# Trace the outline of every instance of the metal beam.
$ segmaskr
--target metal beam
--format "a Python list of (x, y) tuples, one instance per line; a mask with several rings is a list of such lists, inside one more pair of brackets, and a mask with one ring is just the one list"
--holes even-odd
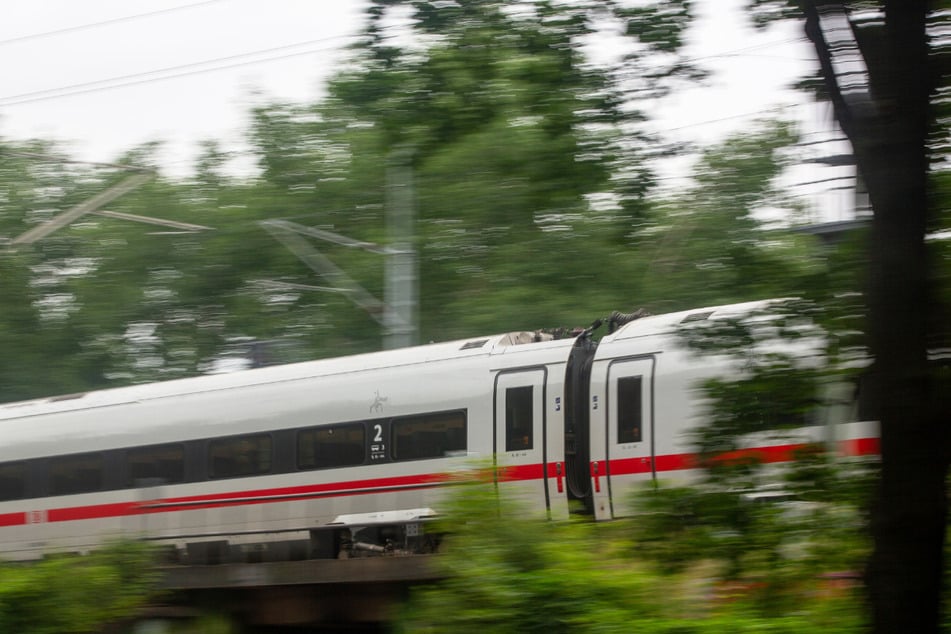
[(93, 197), (61, 213), (48, 221), (29, 230), (12, 240), (8, 245), (12, 248), (22, 245), (29, 245), (49, 235), (59, 229), (70, 224), (85, 215), (94, 211), (121, 196), (135, 189), (154, 178), (154, 172), (132, 174), (115, 185)]
[[(389, 160), (386, 187), (386, 211), (387, 247), (364, 241), (357, 240), (326, 230), (308, 227), (284, 220), (268, 220), (258, 223), (289, 249), (309, 267), (332, 284), (337, 291), (345, 293), (358, 306), (365, 310), (384, 327), (384, 349), (394, 349), (418, 344), (418, 262), (414, 243), (415, 207), (412, 178), (412, 152), (405, 147), (393, 152)], [(384, 302), (374, 297), (300, 236), (308, 236), (350, 248), (359, 248), (386, 256)]]
[(163, 226), (190, 232), (208, 230), (213, 230), (213, 228), (201, 225), (194, 224), (175, 221), (127, 213), (104, 210), (96, 210), (88, 213), (96, 215), (123, 220)]
[(269, 220), (264, 222), (271, 224), (299, 234), (306, 235), (339, 245), (354, 248), (360, 248), (367, 251), (385, 255), (391, 252), (386, 248), (370, 242), (356, 240), (330, 231), (309, 227), (285, 220)]
[(263, 279), (254, 281), (253, 284), (273, 290), (297, 290), (310, 291), (333, 292), (347, 292), (348, 289), (338, 287), (320, 286)]
[(268, 220), (258, 223), (266, 230), (306, 264), (311, 269), (349, 297), (356, 305), (365, 310), (380, 324), (384, 326), (384, 306), (382, 302), (367, 291), (328, 258), (318, 251), (298, 234), (292, 223), (278, 220)]

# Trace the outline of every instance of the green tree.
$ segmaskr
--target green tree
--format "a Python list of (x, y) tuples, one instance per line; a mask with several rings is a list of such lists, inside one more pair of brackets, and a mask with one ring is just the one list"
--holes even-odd
[(728, 632), (857, 632), (861, 622), (859, 607), (847, 593), (822, 595), (814, 578), (784, 585), (783, 601), (768, 603), (756, 596), (756, 588), (720, 585), (721, 572), (716, 566), (698, 565), (677, 572), (659, 571), (644, 555), (641, 544), (632, 545), (627, 537), (632, 527), (626, 524), (602, 525), (585, 522), (553, 523), (541, 518), (525, 517), (514, 500), (496, 497), (491, 485), (465, 484), (447, 509), (444, 551), (437, 563), (446, 575), (443, 581), (415, 589), (401, 616), (398, 629), (410, 632), (643, 632), (649, 634), (720, 634)]
[[(3, 270), (0, 292), (5, 310), (0, 332), (6, 352), (0, 366), (0, 400), (24, 399), (57, 392), (61, 393), (82, 390), (96, 384), (97, 363), (82, 355), (72, 320), (79, 308), (79, 302), (70, 288), (71, 281), (89, 269), (90, 262), (76, 252), (75, 241), (57, 236), (35, 248), (6, 249), (0, 255), (0, 266)], [(0, 233), (9, 241), (86, 199), (103, 186), (103, 182), (93, 170), (69, 164), (53, 145), (37, 141), (19, 144), (3, 144), (0, 149), (4, 159), (0, 174), (4, 195), (0, 200)], [(54, 156), (54, 160), (41, 160), (46, 155)]]
[(633, 240), (633, 245), (641, 254), (645, 269), (637, 278), (643, 280), (639, 295), (657, 312), (775, 297), (801, 296), (815, 286), (815, 278), (827, 274), (826, 255), (810, 236), (797, 233), (788, 221), (771, 227), (767, 215), (796, 218), (797, 205), (774, 184), (790, 160), (785, 150), (796, 141), (791, 125), (781, 121), (762, 121), (746, 132), (728, 138), (719, 144), (703, 149), (692, 171), (694, 183), (676, 194), (655, 201), (646, 225)]
[[(814, 44), (820, 67), (820, 93), (832, 103), (837, 121), (851, 142), (859, 175), (866, 186), (873, 213), (867, 250), (869, 279), (866, 289), (868, 348), (873, 361), (862, 391), (868, 409), (881, 424), (882, 469), (872, 523), (875, 548), (868, 567), (868, 585), (876, 632), (938, 632), (947, 508), (948, 424), (948, 370), (929, 367), (929, 346), (948, 346), (948, 305), (939, 301), (944, 295), (925, 236), (947, 220), (933, 182), (936, 160), (946, 152), (947, 127), (943, 94), (947, 89), (946, 51), (943, 40), (930, 36), (945, 21), (946, 4), (926, 1), (837, 2), (757, 0), (751, 3), (758, 17), (793, 16), (803, 19), (806, 34)], [(854, 60), (846, 70), (842, 60), (847, 56)]]
[(29, 632), (37, 634), (81, 633), (98, 631), (107, 623), (131, 617), (153, 592), (155, 580), (152, 549), (141, 543), (123, 542), (109, 545), (86, 556), (62, 555), (27, 564), (0, 564), (0, 630), (7, 632)]
[[(679, 565), (704, 558), (727, 559), (731, 577), (746, 574), (791, 576), (789, 572), (806, 577), (837, 570), (857, 571), (863, 550), (868, 504), (867, 477), (877, 471), (863, 458), (838, 457), (840, 434), (837, 424), (852, 422), (852, 388), (858, 369), (842, 363), (827, 350), (834, 337), (820, 325), (824, 307), (805, 300), (779, 300), (741, 315), (684, 323), (679, 326), (680, 344), (702, 359), (712, 357), (733, 366), (728, 378), (711, 378), (694, 387), (702, 394), (706, 409), (703, 423), (690, 433), (702, 474), (695, 486), (649, 493), (640, 497), (645, 509), (636, 525), (657, 558)], [(779, 448), (780, 455), (751, 449), (751, 445)], [(796, 558), (786, 557), (783, 552), (799, 541)], [(781, 457), (784, 465), (771, 464)]]
[[(633, 10), (612, 2), (525, 3), (473, 0), (436, 6), (428, 2), (374, 2), (368, 7), (366, 39), (354, 48), (352, 62), (331, 83), (330, 98), (306, 106), (274, 104), (254, 110), (251, 136), (262, 172), (261, 179), (229, 179), (221, 167), (227, 158), (213, 142), (204, 144), (194, 178), (182, 183), (159, 178), (111, 204), (112, 210), (213, 227), (214, 231), (175, 234), (113, 218), (89, 217), (17, 256), (21, 283), (10, 291), (33, 295), (17, 305), (37, 323), (21, 345), (43, 355), (63, 380), (37, 376), (31, 395), (191, 375), (214, 367), (215, 358), (244, 355), (250, 341), (275, 341), (271, 360), (288, 361), (378, 349), (380, 327), (341, 295), (303, 290), (285, 283), (314, 284), (314, 274), (261, 228), (259, 222), (283, 217), (375, 243), (384, 243), (385, 168), (394, 147), (413, 147), (419, 209), (418, 239), (422, 276), (422, 340), (442, 340), (490, 331), (585, 324), (614, 310), (646, 305), (655, 311), (784, 293), (815, 267), (806, 239), (761, 232), (754, 207), (776, 201), (767, 183), (782, 165), (780, 147), (793, 137), (782, 125), (708, 151), (700, 164), (697, 188), (680, 198), (652, 203), (649, 158), (667, 149), (643, 133), (635, 99), (659, 94), (697, 75), (676, 52), (691, 18), (689, 3), (659, 2)], [(18, 193), (49, 199), (47, 217), (121, 179), (119, 170), (64, 167), (65, 163), (23, 160), (8, 164), (37, 172), (19, 180)], [(378, 255), (326, 244), (323, 250), (373, 294), (382, 295), (382, 261)], [(598, 66), (586, 58), (584, 44), (605, 24), (626, 35), (633, 50), (622, 62)], [(404, 11), (411, 21), (405, 44), (392, 47), (387, 22), (392, 11)], [(139, 166), (155, 164), (155, 144), (131, 150), (117, 162)], [(21, 224), (33, 203), (20, 196), (10, 208)], [(47, 274), (39, 287), (37, 268), (73, 274)]]
[[(267, 183), (290, 203), (287, 207), (333, 227), (336, 231), (367, 241), (382, 242), (385, 158), (396, 148), (407, 147), (413, 150), (418, 202), (418, 246), (422, 267), (423, 339), (462, 337), (477, 331), (584, 323), (631, 300), (628, 287), (610, 282), (626, 281), (631, 258), (621, 256), (637, 221), (645, 213), (645, 197), (653, 181), (645, 161), (655, 145), (641, 131), (642, 113), (629, 111), (627, 95), (651, 85), (655, 91), (666, 85), (664, 74), (684, 77), (684, 66), (670, 43), (640, 27), (649, 19), (657, 29), (678, 35), (689, 12), (632, 14), (611, 3), (523, 3), (471, 0), (438, 7), (428, 2), (373, 2), (368, 9), (365, 40), (354, 48), (352, 64), (330, 83), (330, 98), (310, 109), (279, 107), (259, 110), (253, 134)], [(624, 74), (624, 65), (598, 67), (587, 60), (582, 45), (605, 19), (644, 45), (631, 60), (652, 59), (667, 69), (647, 79)], [(409, 17), (407, 45), (392, 46), (387, 21), (394, 10), (404, 10)], [(370, 272), (352, 253), (339, 256), (349, 267)]]

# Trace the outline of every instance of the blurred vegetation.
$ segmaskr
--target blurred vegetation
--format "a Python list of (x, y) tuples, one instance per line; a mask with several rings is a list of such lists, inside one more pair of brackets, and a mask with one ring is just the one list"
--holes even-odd
[[(827, 573), (842, 573), (862, 548), (861, 538), (842, 520), (791, 523), (777, 507), (757, 506), (750, 510), (753, 540), (746, 544), (744, 574), (731, 574), (726, 534), (713, 524), (691, 526), (688, 515), (697, 510), (676, 490), (644, 493), (652, 507), (634, 518), (601, 525), (583, 521), (554, 523), (518, 515), (514, 500), (498, 499), (490, 485), (462, 486), (447, 516), (448, 537), (438, 564), (446, 574), (445, 581), (416, 589), (401, 615), (397, 632), (644, 632), (654, 634), (708, 634), (734, 632), (863, 632), (861, 603), (850, 577)], [(696, 498), (707, 509), (719, 503), (713, 496)], [(831, 551), (844, 547), (835, 557), (825, 557)], [(777, 553), (778, 544), (785, 543), (786, 552)]]
[[(842, 343), (852, 335), (838, 337), (841, 305), (799, 299), (783, 300), (730, 317), (684, 323), (679, 326), (679, 342), (695, 354), (728, 359), (733, 369), (728, 377), (707, 380), (697, 386), (697, 397), (705, 406), (704, 422), (689, 434), (703, 474), (692, 487), (664, 488), (642, 494), (638, 502), (644, 513), (639, 526), (648, 551), (668, 566), (677, 567), (715, 553), (727, 562), (727, 575), (734, 578), (750, 574), (780, 574), (779, 588), (789, 574), (812, 576), (839, 570), (858, 576), (869, 550), (868, 527), (872, 488), (880, 466), (876, 457), (839, 455), (842, 431), (836, 425), (857, 420), (857, 383), (865, 367), (864, 354)], [(777, 456), (752, 447), (772, 446)], [(795, 552), (795, 565), (790, 566), (790, 552)]]
[(88, 555), (59, 555), (36, 562), (0, 564), (0, 632), (28, 632), (32, 634), (57, 634), (97, 632), (106, 624), (129, 618), (153, 593), (157, 575), (154, 569), (153, 550), (146, 544), (129, 541), (109, 544)]
[[(605, 525), (582, 521), (555, 523), (525, 517), (519, 500), (498, 499), (492, 485), (467, 485), (449, 507), (444, 528), (449, 535), (440, 563), (448, 579), (415, 592), (402, 620), (403, 631), (655, 632), (659, 633), (756, 632), (862, 632), (868, 627), (863, 574), (871, 546), (868, 530), (869, 504), (878, 464), (874, 458), (837, 456), (833, 444), (800, 436), (803, 427), (817, 428), (853, 413), (856, 367), (829, 362), (842, 347), (821, 323), (832, 320), (828, 311), (812, 301), (785, 300), (729, 318), (687, 322), (681, 325), (680, 343), (694, 353), (733, 360), (736, 376), (699, 384), (697, 398), (708, 405), (704, 422), (690, 437), (699, 475), (690, 483), (649, 483), (632, 495), (633, 514)], [(748, 448), (753, 445), (795, 448), (782, 464)]]
[[(854, 389), (848, 386), (859, 368), (829, 363), (828, 348), (843, 349), (822, 323), (833, 321), (826, 309), (808, 300), (788, 300), (729, 318), (688, 322), (681, 326), (680, 343), (697, 354), (733, 359), (739, 380), (717, 379), (697, 386), (707, 407), (705, 422), (690, 435), (701, 475), (690, 484), (650, 483), (633, 495), (633, 515), (606, 525), (578, 522), (559, 524), (524, 518), (517, 500), (496, 499), (490, 487), (468, 486), (449, 509), (445, 528), (449, 534), (442, 565), (448, 580), (416, 592), (404, 615), (404, 631), (559, 631), (691, 633), (722, 632), (861, 632), (868, 627), (862, 574), (870, 549), (867, 512), (876, 469), (875, 460), (836, 457), (824, 443), (802, 442), (798, 429), (827, 422), (820, 414), (833, 416), (852, 405)], [(748, 448), (751, 437), (769, 445), (798, 447), (782, 468)]]
[[(799, 424), (823, 397), (818, 385), (865, 358), (866, 237), (858, 233), (835, 245), (762, 219), (765, 208), (795, 224), (801, 210), (775, 186), (798, 138), (788, 121), (764, 121), (716, 146), (701, 149), (690, 185), (659, 195), (652, 160), (679, 152), (652, 134), (646, 110), (657, 97), (704, 76), (680, 51), (694, 15), (690, 1), (646, 3), (633, 9), (598, 0), (528, 3), (482, 0), (449, 3), (373, 0), (368, 5), (365, 33), (321, 101), (306, 105), (271, 103), (252, 111), (249, 137), (260, 174), (242, 179), (228, 172), (229, 155), (206, 141), (192, 177), (181, 181), (159, 177), (109, 205), (108, 209), (213, 227), (212, 231), (181, 233), (90, 215), (32, 246), (0, 252), (0, 402), (192, 375), (256, 355), (285, 362), (378, 349), (381, 329), (343, 296), (278, 284), (320, 284), (302, 263), (260, 228), (261, 220), (286, 219), (383, 244), (386, 168), (395, 151), (411, 150), (418, 208), (416, 238), (421, 274), (421, 342), (490, 332), (586, 324), (617, 309), (657, 312), (770, 297), (804, 297), (785, 323), (770, 328), (801, 338), (802, 315), (824, 327), (826, 366), (759, 349), (764, 331), (721, 322), (718, 332), (692, 332), (692, 349), (744, 354), (746, 374), (740, 383), (710, 382), (712, 425), (695, 438), (704, 455), (735, 451), (743, 434)], [(405, 622), (410, 629), (695, 632), (746, 631), (856, 631), (860, 626), (851, 594), (823, 584), (822, 574), (854, 570), (868, 547), (861, 535), (865, 475), (840, 472), (821, 452), (804, 455), (786, 485), (811, 511), (792, 517), (785, 507), (752, 504), (742, 493), (762, 483), (758, 462), (713, 462), (700, 487), (642, 492), (643, 513), (626, 528), (495, 520), (499, 508), (476, 494), (457, 513), (466, 518), (445, 560), (451, 578), (416, 597)], [(124, 584), (132, 594), (106, 592), (121, 574), (96, 559), (56, 558), (35, 566), (0, 568), (0, 628), (9, 631), (82, 631), (136, 603), (138, 582)], [(72, 164), (61, 147), (42, 141), (0, 141), (0, 234), (10, 239), (122, 180), (123, 169)], [(322, 249), (374, 295), (383, 295), (382, 261), (375, 255), (327, 244)], [(951, 305), (951, 241), (929, 241), (936, 304)], [(931, 174), (929, 232), (948, 231), (948, 172), (937, 166)], [(622, 59), (594, 64), (580, 43), (605, 32), (622, 33), (632, 46)], [(89, 614), (23, 628), (20, 613), (59, 619), (74, 602), (38, 603), (90, 590), (119, 602), (88, 600)], [(158, 146), (145, 144), (116, 159), (117, 164), (156, 168)], [(784, 17), (798, 3), (759, 1), (750, 4)], [(946, 152), (946, 119), (940, 119), (940, 142), (930, 141), (938, 155)], [(407, 22), (407, 37), (392, 38), (392, 21)]]
[[(302, 285), (328, 285), (262, 228), (261, 221), (283, 219), (379, 244), (385, 243), (386, 168), (396, 152), (411, 152), (417, 205), (416, 240), (420, 273), (420, 342), (467, 337), (480, 333), (585, 325), (616, 310), (643, 308), (656, 312), (763, 297), (800, 295), (826, 273), (828, 252), (811, 236), (762, 223), (756, 212), (765, 206), (795, 218), (798, 207), (774, 188), (796, 134), (787, 122), (765, 121), (699, 155), (692, 185), (670, 194), (658, 195), (651, 160), (678, 152), (651, 133), (644, 110), (652, 99), (704, 74), (676, 50), (693, 16), (690, 2), (668, 2), (635, 10), (597, 1), (523, 4), (496, 0), (472, 0), (435, 9), (430, 2), (380, 0), (369, 3), (365, 32), (320, 102), (300, 105), (272, 103), (253, 110), (249, 135), (259, 175), (238, 178), (227, 169), (231, 157), (212, 141), (204, 142), (191, 179), (157, 178), (109, 204), (107, 210), (207, 226), (211, 231), (184, 232), (91, 214), (34, 244), (0, 253), (0, 340), (6, 353), (0, 363), (0, 401), (195, 375), (248, 361), (289, 362), (380, 349), (382, 328), (343, 294), (302, 290)], [(10, 239), (114, 184), (128, 174), (117, 168), (77, 165), (50, 142), (1, 142), (0, 234)], [(378, 254), (315, 241), (315, 245), (373, 295), (383, 296), (383, 260)], [(609, 31), (631, 44), (621, 60), (592, 63), (583, 44)], [(146, 144), (118, 157), (117, 164), (156, 168), (158, 144)], [(400, 39), (392, 37), (393, 19), (407, 24)]]

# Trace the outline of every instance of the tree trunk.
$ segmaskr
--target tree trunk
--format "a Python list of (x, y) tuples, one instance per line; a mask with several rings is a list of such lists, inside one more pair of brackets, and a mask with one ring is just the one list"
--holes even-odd
[(840, 125), (852, 143), (858, 169), (867, 185), (873, 214), (869, 253), (869, 279), (867, 293), (869, 348), (874, 361), (863, 393), (872, 396), (881, 431), (881, 473), (872, 507), (871, 526), (874, 549), (867, 568), (866, 580), (871, 607), (873, 633), (939, 632), (944, 540), (947, 508), (945, 482), (947, 467), (946, 436), (937, 385), (928, 368), (928, 349), (932, 273), (924, 239), (929, 217), (927, 133), (930, 120), (929, 101), (932, 88), (926, 30), (927, 0), (885, 0), (885, 24), (852, 29), (853, 41), (867, 67), (866, 92), (845, 86), (832, 61), (842, 50), (842, 38), (829, 42), (830, 31), (819, 27), (846, 15), (841, 3), (802, 2), (808, 35), (815, 45)]
[(927, 268), (923, 228), (917, 226), (926, 204), (923, 188), (915, 186), (917, 178), (907, 166), (915, 157), (912, 152), (895, 151), (893, 161), (866, 161), (870, 180), (886, 177), (872, 203), (875, 210), (870, 247), (870, 277), (868, 293), (869, 343), (874, 360), (868, 388), (874, 393), (881, 433), (881, 472), (872, 508), (871, 527), (875, 547), (866, 572), (875, 633), (938, 632), (946, 506), (945, 477), (946, 467), (943, 425), (934, 406), (937, 402), (927, 364)]

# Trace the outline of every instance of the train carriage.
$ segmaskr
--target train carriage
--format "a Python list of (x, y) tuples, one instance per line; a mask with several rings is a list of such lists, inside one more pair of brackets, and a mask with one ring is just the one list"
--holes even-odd
[[(0, 558), (29, 559), (54, 551), (84, 551), (111, 537), (130, 536), (160, 540), (192, 553), (203, 543), (236, 548), (283, 543), (306, 543), (312, 555), (315, 535), (345, 518), (366, 523), (370, 517), (416, 517), (434, 512), (460, 471), (491, 463), (498, 488), (514, 496), (526, 512), (566, 519), (573, 504), (589, 511), (599, 520), (626, 514), (630, 488), (659, 477), (689, 477), (695, 469), (686, 432), (702, 418), (702, 402), (695, 389), (698, 380), (731, 371), (727, 361), (693, 358), (673, 342), (672, 330), (685, 319), (710, 319), (763, 305), (758, 303), (642, 318), (622, 326), (596, 343), (585, 333), (560, 340), (537, 333), (517, 333), (36, 400), (0, 406)], [(849, 431), (866, 451), (873, 448), (865, 426)]]

